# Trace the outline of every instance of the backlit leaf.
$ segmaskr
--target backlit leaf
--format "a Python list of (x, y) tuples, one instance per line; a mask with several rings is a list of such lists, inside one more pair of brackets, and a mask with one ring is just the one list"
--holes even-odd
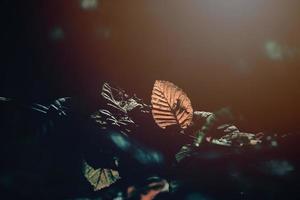
[(189, 99), (184, 91), (172, 83), (167, 81), (157, 80), (154, 85), (152, 93), (151, 101), (152, 107), (152, 114), (155, 121), (160, 128), (165, 128), (172, 125), (178, 125), (182, 128), (187, 128), (191, 124), (193, 117), (193, 110), (190, 99)]

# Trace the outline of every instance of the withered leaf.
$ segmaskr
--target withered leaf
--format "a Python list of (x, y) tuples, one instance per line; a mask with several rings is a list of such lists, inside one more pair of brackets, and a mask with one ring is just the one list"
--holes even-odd
[(86, 162), (84, 162), (83, 165), (83, 171), (84, 175), (93, 187), (94, 189), (94, 191), (100, 190), (104, 188), (109, 186), (114, 183), (118, 180), (120, 179), (119, 172), (115, 170), (102, 168), (96, 169), (95, 169)]
[(193, 110), (190, 99), (189, 99), (184, 91), (172, 83), (167, 81), (160, 80), (156, 80), (152, 92), (151, 102), (152, 106), (152, 114), (155, 121), (157, 125), (164, 129), (165, 128), (172, 125), (179, 125), (182, 129), (187, 128), (191, 124), (193, 117)]

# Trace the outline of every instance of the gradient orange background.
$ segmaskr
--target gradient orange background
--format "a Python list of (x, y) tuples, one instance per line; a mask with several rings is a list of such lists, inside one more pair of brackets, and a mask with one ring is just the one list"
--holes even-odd
[[(51, 76), (49, 83), (52, 88), (59, 90), (58, 95), (81, 95), (88, 98), (96, 96), (103, 80), (111, 81), (143, 98), (146, 102), (150, 102), (150, 96), (153, 84), (156, 79), (169, 80), (184, 89), (190, 98), (195, 109), (213, 111), (229, 105), (240, 119), (241, 129), (250, 131), (295, 132), (299, 129), (300, 97), (300, 0), (230, 0), (226, 1), (216, 0), (105, 0), (99, 1), (96, 9), (85, 10), (80, 7), (80, 1), (72, 1), (50, 0), (37, 3), (24, 9), (24, 16), (28, 14), (33, 17), (28, 19), (26, 30), (32, 41), (38, 43), (34, 47), (41, 68), (36, 67), (46, 79)], [(51, 36), (55, 28), (59, 30), (61, 35), (57, 38)], [(273, 58), (268, 51), (274, 47)]]

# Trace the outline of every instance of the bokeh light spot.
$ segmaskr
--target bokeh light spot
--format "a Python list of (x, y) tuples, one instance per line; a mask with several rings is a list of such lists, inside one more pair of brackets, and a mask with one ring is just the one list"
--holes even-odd
[(282, 60), (283, 58), (283, 51), (281, 45), (274, 41), (269, 41), (265, 43), (265, 50), (269, 59), (274, 60)]
[(49, 34), (50, 39), (54, 41), (63, 40), (65, 36), (64, 32), (62, 28), (58, 26), (54, 27), (53, 27)]
[(293, 170), (294, 172), (294, 166), (289, 163), (288, 161), (282, 160), (270, 160), (272, 161), (265, 162), (263, 165), (264, 171), (272, 175), (279, 176), (284, 176), (290, 174)]
[(80, 5), (83, 10), (92, 10), (97, 9), (99, 3), (98, 0), (80, 0)]

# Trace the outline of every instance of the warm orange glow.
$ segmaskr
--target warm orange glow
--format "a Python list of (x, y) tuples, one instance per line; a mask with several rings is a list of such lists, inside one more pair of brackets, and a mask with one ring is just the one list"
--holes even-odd
[(256, 129), (287, 131), (299, 128), (298, 118), (300, 97), (299, 89), (300, 79), (300, 22), (299, 1), (289, 0), (284, 1), (280, 0), (252, 1), (240, 0), (220, 1), (214, 0), (194, 1), (190, 0), (186, 1), (176, 0), (152, 1), (131, 0), (127, 1), (105, 0), (99, 2), (96, 9), (81, 9), (78, 1), (64, 3), (60, 1), (48, 1), (42, 10), (47, 26), (46, 30), (50, 30), (54, 27), (61, 27), (63, 31), (63, 42), (58, 42), (50, 45), (57, 63), (66, 67), (58, 70), (73, 77), (68, 84), (72, 85), (75, 79), (76, 85), (83, 90), (95, 89), (99, 79), (108, 79), (124, 87), (136, 92), (145, 99), (149, 101), (153, 82), (157, 79), (169, 80), (181, 86), (189, 95), (196, 109), (212, 111), (222, 107), (229, 106), (242, 115), (246, 122), (243, 126)]

